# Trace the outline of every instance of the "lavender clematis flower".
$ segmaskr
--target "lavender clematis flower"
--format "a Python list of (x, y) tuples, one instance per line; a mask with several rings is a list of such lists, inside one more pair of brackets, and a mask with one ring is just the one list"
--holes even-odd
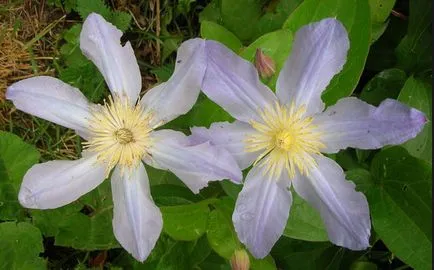
[(282, 234), (288, 218), (292, 199), (290, 187), (319, 211), (325, 223), (330, 241), (337, 245), (356, 250), (368, 248), (371, 226), (368, 206), (365, 196), (355, 190), (355, 185), (346, 179), (343, 171), (336, 162), (326, 157), (320, 153), (335, 153), (341, 149), (352, 147), (364, 149), (373, 149), (392, 144), (399, 144), (416, 136), (422, 129), (426, 121), (424, 114), (391, 99), (386, 100), (376, 108), (354, 97), (344, 98), (324, 111), (325, 106), (321, 99), (321, 94), (331, 80), (343, 67), (349, 47), (347, 32), (342, 24), (335, 19), (325, 19), (304, 27), (297, 32), (291, 53), (279, 75), (276, 94), (259, 81), (257, 72), (252, 64), (242, 59), (222, 45), (213, 41), (207, 41), (205, 50), (208, 57), (208, 65), (202, 88), (205, 94), (237, 119), (234, 123), (214, 123), (209, 129), (193, 127), (190, 140), (198, 142), (209, 141), (231, 153), (243, 170), (254, 163), (245, 180), (244, 186), (238, 197), (233, 215), (233, 221), (239, 238), (257, 259), (265, 257)]
[(77, 131), (80, 136), (87, 140), (82, 158), (74, 161), (59, 160), (51, 161), (33, 166), (24, 177), (19, 194), (19, 201), (24, 207), (39, 209), (57, 208), (72, 202), (99, 185), (114, 168), (111, 180), (114, 206), (113, 229), (118, 242), (139, 261), (144, 261), (154, 247), (162, 228), (162, 215), (152, 199), (147, 174), (142, 161), (156, 167), (172, 171), (195, 193), (207, 185), (208, 181), (228, 178), (237, 181), (241, 181), (242, 176), (236, 162), (230, 154), (212, 146), (208, 142), (190, 147), (188, 139), (183, 133), (170, 130), (153, 130), (191, 109), (198, 96), (206, 67), (205, 40), (195, 39), (184, 42), (178, 50), (177, 62), (174, 73), (168, 81), (150, 90), (138, 101), (141, 85), (140, 71), (131, 46), (128, 41), (124, 47), (120, 43), (121, 32), (97, 14), (91, 14), (84, 23), (80, 38), (80, 45), (84, 54), (93, 61), (103, 75), (112, 94), (108, 102), (103, 105), (90, 104), (80, 91), (55, 78), (43, 76), (31, 78), (15, 83), (8, 88), (6, 97), (13, 102), (18, 109)]

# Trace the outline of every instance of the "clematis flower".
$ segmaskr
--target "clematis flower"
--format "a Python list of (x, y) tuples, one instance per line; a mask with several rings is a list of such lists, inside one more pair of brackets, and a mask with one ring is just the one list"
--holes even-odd
[(226, 152), (213, 147), (208, 143), (189, 146), (188, 138), (182, 133), (170, 130), (154, 130), (162, 125), (191, 109), (198, 96), (206, 65), (205, 44), (202, 39), (195, 39), (184, 42), (179, 49), (174, 73), (170, 79), (150, 90), (138, 101), (141, 85), (140, 71), (129, 41), (122, 47), (119, 40), (123, 33), (96, 14), (90, 14), (84, 23), (80, 38), (80, 47), (83, 52), (98, 68), (105, 78), (112, 95), (104, 105), (91, 104), (78, 89), (72, 87), (55, 78), (43, 76), (23, 80), (12, 85), (8, 88), (6, 96), (18, 109), (72, 129), (85, 139), (83, 157), (75, 161), (57, 160), (35, 165), (25, 174), (19, 193), (19, 201), (24, 207), (38, 209), (48, 209), (60, 207), (76, 200), (102, 183), (112, 170), (111, 181), (114, 207), (113, 228), (115, 236), (121, 245), (139, 261), (144, 261), (154, 247), (162, 228), (162, 215), (152, 199), (147, 174), (142, 161), (158, 168), (171, 171), (176, 175), (195, 193), (207, 185), (208, 181), (228, 178), (241, 182), (241, 174), (235, 160)]
[(243, 188), (238, 197), (232, 219), (239, 238), (257, 259), (265, 257), (282, 234), (288, 218), (292, 201), (290, 186), (305, 200), (318, 210), (325, 224), (330, 241), (337, 245), (356, 250), (368, 248), (371, 226), (368, 205), (364, 195), (356, 191), (354, 183), (346, 180), (344, 172), (336, 162), (320, 153), (335, 153), (348, 147), (364, 149), (375, 149), (392, 144), (400, 144), (417, 135), (426, 123), (425, 114), (388, 98), (376, 108), (354, 97), (343, 98), (324, 111), (325, 106), (320, 95), (331, 80), (343, 67), (349, 47), (348, 35), (343, 25), (335, 19), (325, 19), (306, 26), (296, 33), (291, 53), (279, 75), (275, 94), (266, 86), (259, 81), (257, 72), (252, 64), (242, 59), (221, 44), (208, 40), (205, 47), (208, 63), (202, 89), (209, 98), (221, 106), (237, 120), (232, 123), (224, 122), (212, 124), (210, 128), (193, 128), (190, 140), (197, 142), (209, 141), (231, 153), (237, 161), (242, 170), (254, 164), (246, 177)]

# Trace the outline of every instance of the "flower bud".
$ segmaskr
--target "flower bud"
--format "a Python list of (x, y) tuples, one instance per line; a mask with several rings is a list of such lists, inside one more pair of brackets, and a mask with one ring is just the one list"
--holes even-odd
[(275, 63), (272, 58), (264, 54), (260, 48), (257, 48), (255, 56), (255, 66), (258, 71), (260, 76), (265, 79), (271, 77), (275, 72)]
[(241, 250), (236, 250), (232, 256), (230, 262), (232, 270), (248, 270), (250, 267), (249, 255), (247, 253), (244, 249), (239, 249)]

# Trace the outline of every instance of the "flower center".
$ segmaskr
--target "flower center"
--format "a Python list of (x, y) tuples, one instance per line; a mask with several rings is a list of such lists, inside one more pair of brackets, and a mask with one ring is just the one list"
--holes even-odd
[(152, 144), (149, 134), (154, 128), (149, 125), (152, 115), (144, 113), (140, 105), (132, 106), (128, 101), (124, 101), (116, 98), (109, 97), (109, 102), (105, 102), (104, 105), (98, 105), (92, 108), (92, 117), (89, 121), (91, 134), (89, 141), (84, 143), (84, 147), (90, 151), (98, 153), (98, 161), (108, 164), (106, 174), (108, 175), (112, 168), (118, 165), (122, 172), (126, 169), (132, 169), (136, 167), (144, 155), (147, 155), (147, 150)]
[(134, 141), (133, 133), (128, 129), (124, 128), (120, 128), (114, 132), (114, 135), (116, 139), (119, 143), (124, 145), (126, 144)]
[(312, 124), (312, 117), (305, 117), (305, 106), (297, 107), (293, 104), (289, 107), (283, 106), (276, 102), (275, 106), (266, 109), (260, 112), (261, 121), (256, 121), (252, 120), (250, 124), (257, 131), (246, 138), (246, 151), (251, 152), (262, 151), (253, 165), (260, 163), (259, 166), (265, 166), (267, 173), (271, 173), (276, 178), (280, 176), (281, 172), (285, 169), (291, 178), (295, 177), (296, 169), (305, 175), (308, 175), (310, 169), (317, 165), (312, 155), (320, 153), (320, 149), (324, 147), (323, 143), (319, 140), (321, 135)]
[(294, 138), (292, 138), (292, 134), (289, 132), (291, 131), (283, 130), (279, 132), (278, 132), (276, 136), (275, 137), (275, 143), (276, 147), (278, 147), (283, 150), (286, 151), (290, 150), (290, 148), (294, 140)]

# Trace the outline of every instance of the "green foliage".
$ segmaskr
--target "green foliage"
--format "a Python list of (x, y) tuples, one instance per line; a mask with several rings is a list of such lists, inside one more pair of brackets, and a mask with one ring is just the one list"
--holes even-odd
[(398, 100), (425, 113), (428, 120), (424, 127), (422, 132), (415, 138), (404, 143), (403, 146), (414, 156), (429, 162), (432, 162), (432, 97), (432, 92), (431, 85), (425, 80), (419, 78), (411, 77), (406, 81), (399, 95)]
[[(394, 98), (425, 113), (429, 121), (418, 136), (399, 147), (371, 150), (347, 149), (329, 156), (345, 169), (347, 179), (354, 181), (368, 199), (373, 228), (370, 248), (363, 251), (352, 251), (330, 244), (320, 214), (293, 191), (293, 203), (284, 233), (268, 256), (260, 261), (250, 255), (251, 269), (351, 269), (431, 269), (432, 233), (431, 226), (432, 116), (431, 67), (431, 3), (427, 0), (409, 1), (409, 10), (405, 1), (399, 0), (213, 0), (204, 2), (195, 0), (161, 1), (160, 18), (161, 31), (158, 38), (153, 31), (156, 11), (152, 3), (141, 3), (134, 7), (117, 3), (124, 1), (82, 0), (48, 0), (47, 4), (67, 12), (68, 27), (59, 38), (59, 51), (54, 64), (62, 80), (78, 88), (93, 102), (99, 102), (108, 92), (104, 79), (94, 64), (83, 55), (79, 47), (79, 36), (82, 26), (79, 15), (83, 21), (92, 11), (98, 13), (124, 32), (135, 48), (148, 49), (144, 44), (150, 40), (158, 41), (161, 47), (159, 54), (161, 65), (148, 64), (143, 59), (139, 64), (157, 77), (160, 82), (168, 80), (174, 69), (174, 54), (182, 40), (194, 37), (198, 32), (204, 38), (219, 41), (248, 61), (253, 62), (256, 50), (260, 49), (275, 61), (276, 73), (270, 78), (262, 81), (274, 91), (277, 77), (290, 52), (295, 32), (304, 25), (329, 17), (335, 17), (343, 23), (349, 34), (350, 49), (344, 69), (332, 81), (322, 97), (328, 106), (341, 98), (352, 94), (375, 106), (386, 98)], [(144, 263), (138, 262), (120, 247), (112, 232), (113, 203), (109, 179), (94, 190), (67, 206), (50, 210), (25, 210), (18, 204), (17, 195), (23, 176), (30, 167), (38, 162), (40, 156), (35, 147), (25, 143), (15, 135), (0, 131), (0, 269), (45, 269), (47, 262), (49, 268), (86, 269), (94, 267), (94, 257), (107, 252), (108, 257), (102, 260), (103, 268), (124, 269), (231, 270), (229, 262), (235, 251), (246, 247), (238, 240), (232, 221), (235, 202), (242, 187), (227, 180), (211, 184), (198, 194), (193, 194), (173, 173), (146, 166), (153, 199), (162, 212), (164, 222), (163, 231), (155, 247)], [(188, 135), (190, 126), (208, 126), (214, 122), (234, 120), (230, 115), (201, 93), (192, 110), (162, 127), (183, 131)], [(134, 14), (137, 24), (132, 24), (130, 14)], [(398, 11), (404, 16), (395, 16)]]
[(419, 1), (410, 1), (410, 13), (407, 34), (402, 40), (396, 49), (397, 60), (398, 68), (399, 67), (407, 71), (422, 71), (426, 69), (431, 69), (432, 63), (432, 18), (431, 13), (432, 5), (432, 1), (426, 0), (421, 0)]
[(209, 212), (209, 208), (207, 202), (201, 202), (201, 203), (173, 206), (160, 207), (163, 217), (163, 230), (171, 237), (176, 240), (183, 241), (189, 241), (196, 240), (204, 234), (206, 230), (207, 226)]
[(309, 241), (328, 241), (328, 237), (325, 229), (324, 224), (318, 212), (313, 208), (304, 200), (294, 192), (292, 192), (293, 200), (288, 221), (283, 234), (286, 236), (291, 238)]
[(395, 147), (382, 151), (374, 157), (370, 171), (359, 169), (347, 172), (347, 178), (355, 182), (368, 198), (373, 225), (375, 230), (390, 250), (401, 259), (416, 269), (431, 269), (432, 251), (432, 237), (431, 222), (432, 210), (431, 206), (432, 194), (432, 183), (431, 178), (432, 168), (430, 164), (409, 155), (403, 148)]
[(24, 222), (20, 223), (10, 222), (0, 223), (0, 267), (0, 269), (33, 269), (37, 270), (42, 269), (46, 269), (46, 261), (38, 255), (44, 251), (41, 232), (37, 228), (30, 224)]
[(210, 21), (206, 21), (204, 20), (201, 24), (201, 36), (204, 38), (218, 41), (226, 46), (235, 52), (238, 52), (242, 46), (242, 44), (238, 37), (236, 36), (231, 32), (222, 26), (216, 23)]
[(34, 146), (28, 144), (22, 141), (22, 139), (11, 133), (0, 131), (0, 220), (17, 220), (23, 217), (23, 212), (18, 200), (18, 192), (23, 178), (27, 170), (33, 165), (38, 162), (40, 155)]
[(49, 210), (33, 210), (32, 213), (34, 224), (40, 228), (45, 235), (51, 236), (55, 236), (55, 245), (69, 247), (85, 250), (107, 249), (119, 247), (119, 245), (113, 234), (112, 225), (112, 217), (113, 205), (110, 186), (110, 181), (106, 181), (93, 191), (80, 198), (80, 200), (66, 206), (57, 209)]
[(360, 98), (370, 104), (377, 106), (386, 98), (397, 98), (399, 94), (400, 90), (403, 86), (407, 78), (406, 73), (402, 70), (395, 68), (384, 70), (374, 76), (364, 87), (361, 93)]

